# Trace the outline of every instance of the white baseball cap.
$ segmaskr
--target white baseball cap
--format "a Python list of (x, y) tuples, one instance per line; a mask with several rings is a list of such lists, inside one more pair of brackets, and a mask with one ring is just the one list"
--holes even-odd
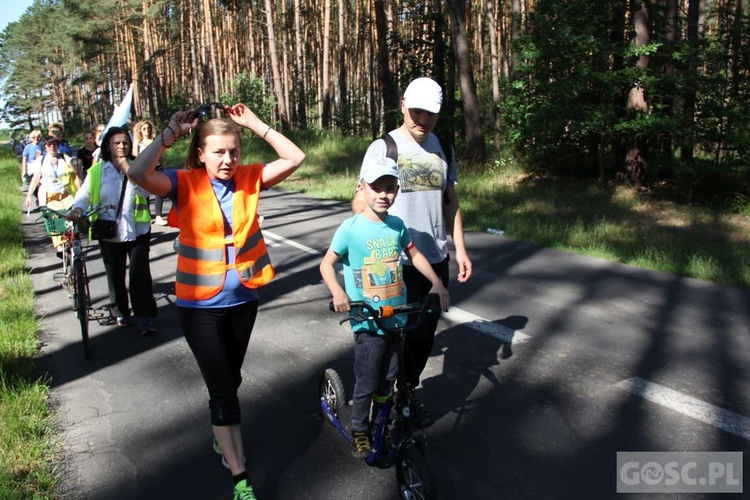
[(379, 157), (375, 158), (365, 158), (362, 165), (360, 173), (360, 179), (370, 184), (384, 176), (392, 176), (398, 179), (399, 177), (399, 172), (398, 167), (395, 161), (388, 157)]
[(422, 109), (432, 113), (438, 113), (441, 108), (443, 97), (443, 93), (439, 84), (431, 78), (425, 77), (420, 77), (411, 82), (404, 93), (404, 105), (409, 109), (415, 108)]

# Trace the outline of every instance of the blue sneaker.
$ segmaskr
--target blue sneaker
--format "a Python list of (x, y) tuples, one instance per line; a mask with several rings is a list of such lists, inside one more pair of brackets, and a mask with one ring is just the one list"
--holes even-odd
[(117, 322), (118, 326), (128, 326), (130, 325), (132, 320), (131, 316), (121, 316), (117, 317)]
[(149, 317), (141, 317), (138, 318), (140, 330), (141, 335), (146, 336), (156, 333), (156, 329)]
[(253, 488), (249, 481), (243, 479), (235, 485), (234, 492), (233, 500), (256, 500)]

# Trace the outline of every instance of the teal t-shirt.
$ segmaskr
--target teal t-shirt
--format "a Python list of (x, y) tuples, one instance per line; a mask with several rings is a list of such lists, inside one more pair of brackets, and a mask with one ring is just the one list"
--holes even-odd
[[(402, 252), (413, 245), (410, 233), (401, 219), (389, 214), (383, 222), (373, 222), (359, 213), (343, 222), (334, 235), (330, 248), (341, 257), (344, 269), (345, 290), (352, 301), (363, 300), (378, 308), (383, 305), (397, 305), (406, 303), (406, 289), (403, 279), (402, 266), (400, 258)], [(366, 331), (382, 333), (373, 321), (363, 322), (350, 321), (353, 332)], [(404, 315), (386, 319), (386, 324), (392, 326), (406, 322)]]

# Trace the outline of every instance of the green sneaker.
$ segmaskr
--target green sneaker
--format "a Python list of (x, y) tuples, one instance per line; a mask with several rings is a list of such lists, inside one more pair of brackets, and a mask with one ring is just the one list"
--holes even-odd
[(352, 455), (356, 458), (364, 458), (370, 455), (372, 452), (369, 435), (369, 431), (351, 431), (351, 439)]
[(256, 500), (253, 488), (249, 481), (243, 479), (235, 485), (234, 492), (233, 500)]

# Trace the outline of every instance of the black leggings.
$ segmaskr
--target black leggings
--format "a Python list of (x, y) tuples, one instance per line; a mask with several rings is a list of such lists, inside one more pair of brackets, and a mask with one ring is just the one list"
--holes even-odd
[(216, 426), (226, 426), (241, 423), (241, 412), (237, 393), (242, 381), (241, 370), (258, 309), (258, 300), (232, 307), (203, 309), (179, 307), (180, 323), (187, 342), (197, 361), (209, 393), (209, 406), (212, 424)]

